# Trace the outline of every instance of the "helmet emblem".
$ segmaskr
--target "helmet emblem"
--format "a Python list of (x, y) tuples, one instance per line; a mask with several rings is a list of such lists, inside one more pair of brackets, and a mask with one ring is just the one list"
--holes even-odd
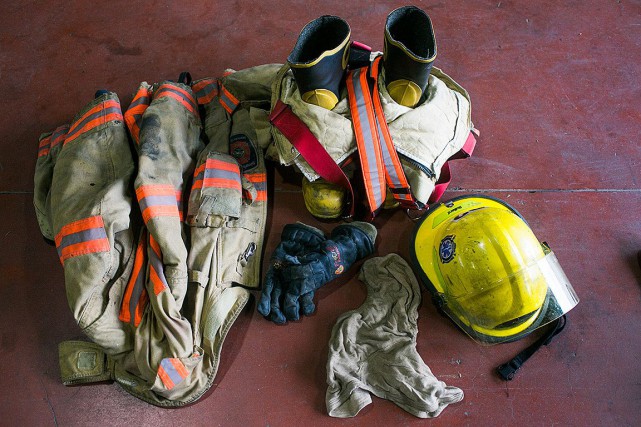
[(442, 263), (448, 263), (454, 258), (455, 254), (456, 245), (454, 241), (454, 235), (449, 235), (444, 237), (441, 242), (439, 246), (439, 253), (440, 259)]

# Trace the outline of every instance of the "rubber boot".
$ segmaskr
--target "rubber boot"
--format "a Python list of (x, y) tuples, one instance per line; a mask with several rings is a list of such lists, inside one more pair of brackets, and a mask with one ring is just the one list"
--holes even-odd
[(350, 28), (346, 21), (336, 16), (324, 15), (310, 22), (303, 28), (295, 45), (287, 60), (290, 66), (302, 97), (303, 101), (331, 110), (338, 103), (340, 96), (340, 90), (347, 65), (349, 50)]
[(383, 66), (385, 74), (386, 87), (391, 97), (399, 104), (412, 108), (419, 104), (426, 90), (429, 76), (437, 51), (434, 33), (430, 18), (424, 11), (414, 6), (404, 6), (393, 11), (388, 15), (385, 27), (384, 62)]
[[(341, 86), (344, 78), (349, 52), (350, 28), (346, 21), (336, 16), (324, 15), (310, 22), (303, 28), (293, 49), (287, 60), (293, 73), (303, 101), (331, 110), (339, 102)], [(338, 186), (321, 179), (311, 182), (304, 176), (303, 181), (303, 195), (306, 207), (311, 214), (318, 218), (327, 219), (335, 219), (340, 217), (343, 212), (346, 194), (346, 190)]]

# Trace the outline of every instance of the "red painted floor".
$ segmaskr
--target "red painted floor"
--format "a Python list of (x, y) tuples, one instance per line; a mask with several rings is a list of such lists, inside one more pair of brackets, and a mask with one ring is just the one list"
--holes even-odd
[[(318, 292), (315, 315), (279, 328), (258, 315), (253, 301), (233, 327), (223, 349), (221, 367), (212, 390), (193, 406), (171, 410), (155, 408), (125, 393), (115, 384), (66, 387), (59, 382), (57, 343), (82, 336), (66, 303), (62, 270), (55, 251), (41, 240), (32, 205), (34, 168), (39, 134), (69, 121), (100, 87), (116, 91), (126, 106), (139, 82), (173, 79), (186, 69), (196, 78), (220, 75), (226, 67), (240, 69), (258, 64), (284, 61), (304, 24), (325, 13), (338, 15), (350, 22), (353, 38), (382, 50), (384, 17), (403, 2), (364, 1), (166, 2), (112, 0), (108, 2), (3, 2), (0, 6), (0, 135), (0, 316), (0, 425), (223, 425), (256, 426), (335, 425), (589, 425), (641, 425), (641, 372), (637, 366), (641, 347), (641, 273), (636, 256), (641, 247), (641, 146), (639, 142), (641, 85), (641, 3), (631, 0), (566, 2), (546, 1), (418, 2), (432, 17), (438, 44), (437, 65), (467, 89), (472, 98), (474, 124), (483, 133), (473, 158), (453, 164), (454, 181), (445, 198), (476, 192), (503, 198), (522, 212), (539, 238), (551, 244), (582, 302), (570, 313), (566, 331), (524, 365), (514, 381), (507, 383), (497, 378), (492, 369), (526, 347), (526, 342), (480, 348), (437, 313), (426, 294), (419, 312), (418, 351), (437, 377), (464, 390), (464, 401), (450, 406), (434, 421), (419, 420), (386, 400), (376, 399), (354, 419), (338, 420), (327, 416), (325, 406), (327, 343), (337, 316), (362, 304), (366, 287), (356, 279), (328, 285)], [(285, 223), (301, 220), (329, 231), (334, 225), (316, 222), (304, 209), (299, 187), (275, 174), (266, 254), (270, 254)], [(401, 211), (378, 219), (377, 255), (396, 252), (406, 257), (413, 224)]]

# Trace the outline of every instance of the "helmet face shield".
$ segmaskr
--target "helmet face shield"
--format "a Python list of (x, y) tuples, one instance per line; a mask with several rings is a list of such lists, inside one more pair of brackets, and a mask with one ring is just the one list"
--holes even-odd
[(475, 341), (488, 344), (517, 340), (565, 314), (578, 303), (578, 298), (552, 251), (545, 245), (539, 242), (524, 219), (510, 206), (498, 200), (482, 196), (465, 196), (433, 207), (417, 226), (411, 249), (412, 258), (419, 275), (445, 313)]
[(578, 297), (562, 269), (554, 253), (550, 252), (535, 263), (512, 275), (478, 287), (477, 292), (456, 296), (443, 294), (445, 303), (443, 309), (448, 316), (475, 341), (485, 344), (492, 344), (520, 339), (535, 330), (559, 318), (578, 304)]

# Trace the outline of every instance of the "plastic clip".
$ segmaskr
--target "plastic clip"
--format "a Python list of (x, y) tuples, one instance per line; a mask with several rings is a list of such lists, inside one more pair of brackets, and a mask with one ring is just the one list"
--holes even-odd
[(500, 376), (506, 381), (512, 381), (516, 373), (520, 368), (521, 364), (513, 360), (508, 362), (497, 367), (497, 371)]

